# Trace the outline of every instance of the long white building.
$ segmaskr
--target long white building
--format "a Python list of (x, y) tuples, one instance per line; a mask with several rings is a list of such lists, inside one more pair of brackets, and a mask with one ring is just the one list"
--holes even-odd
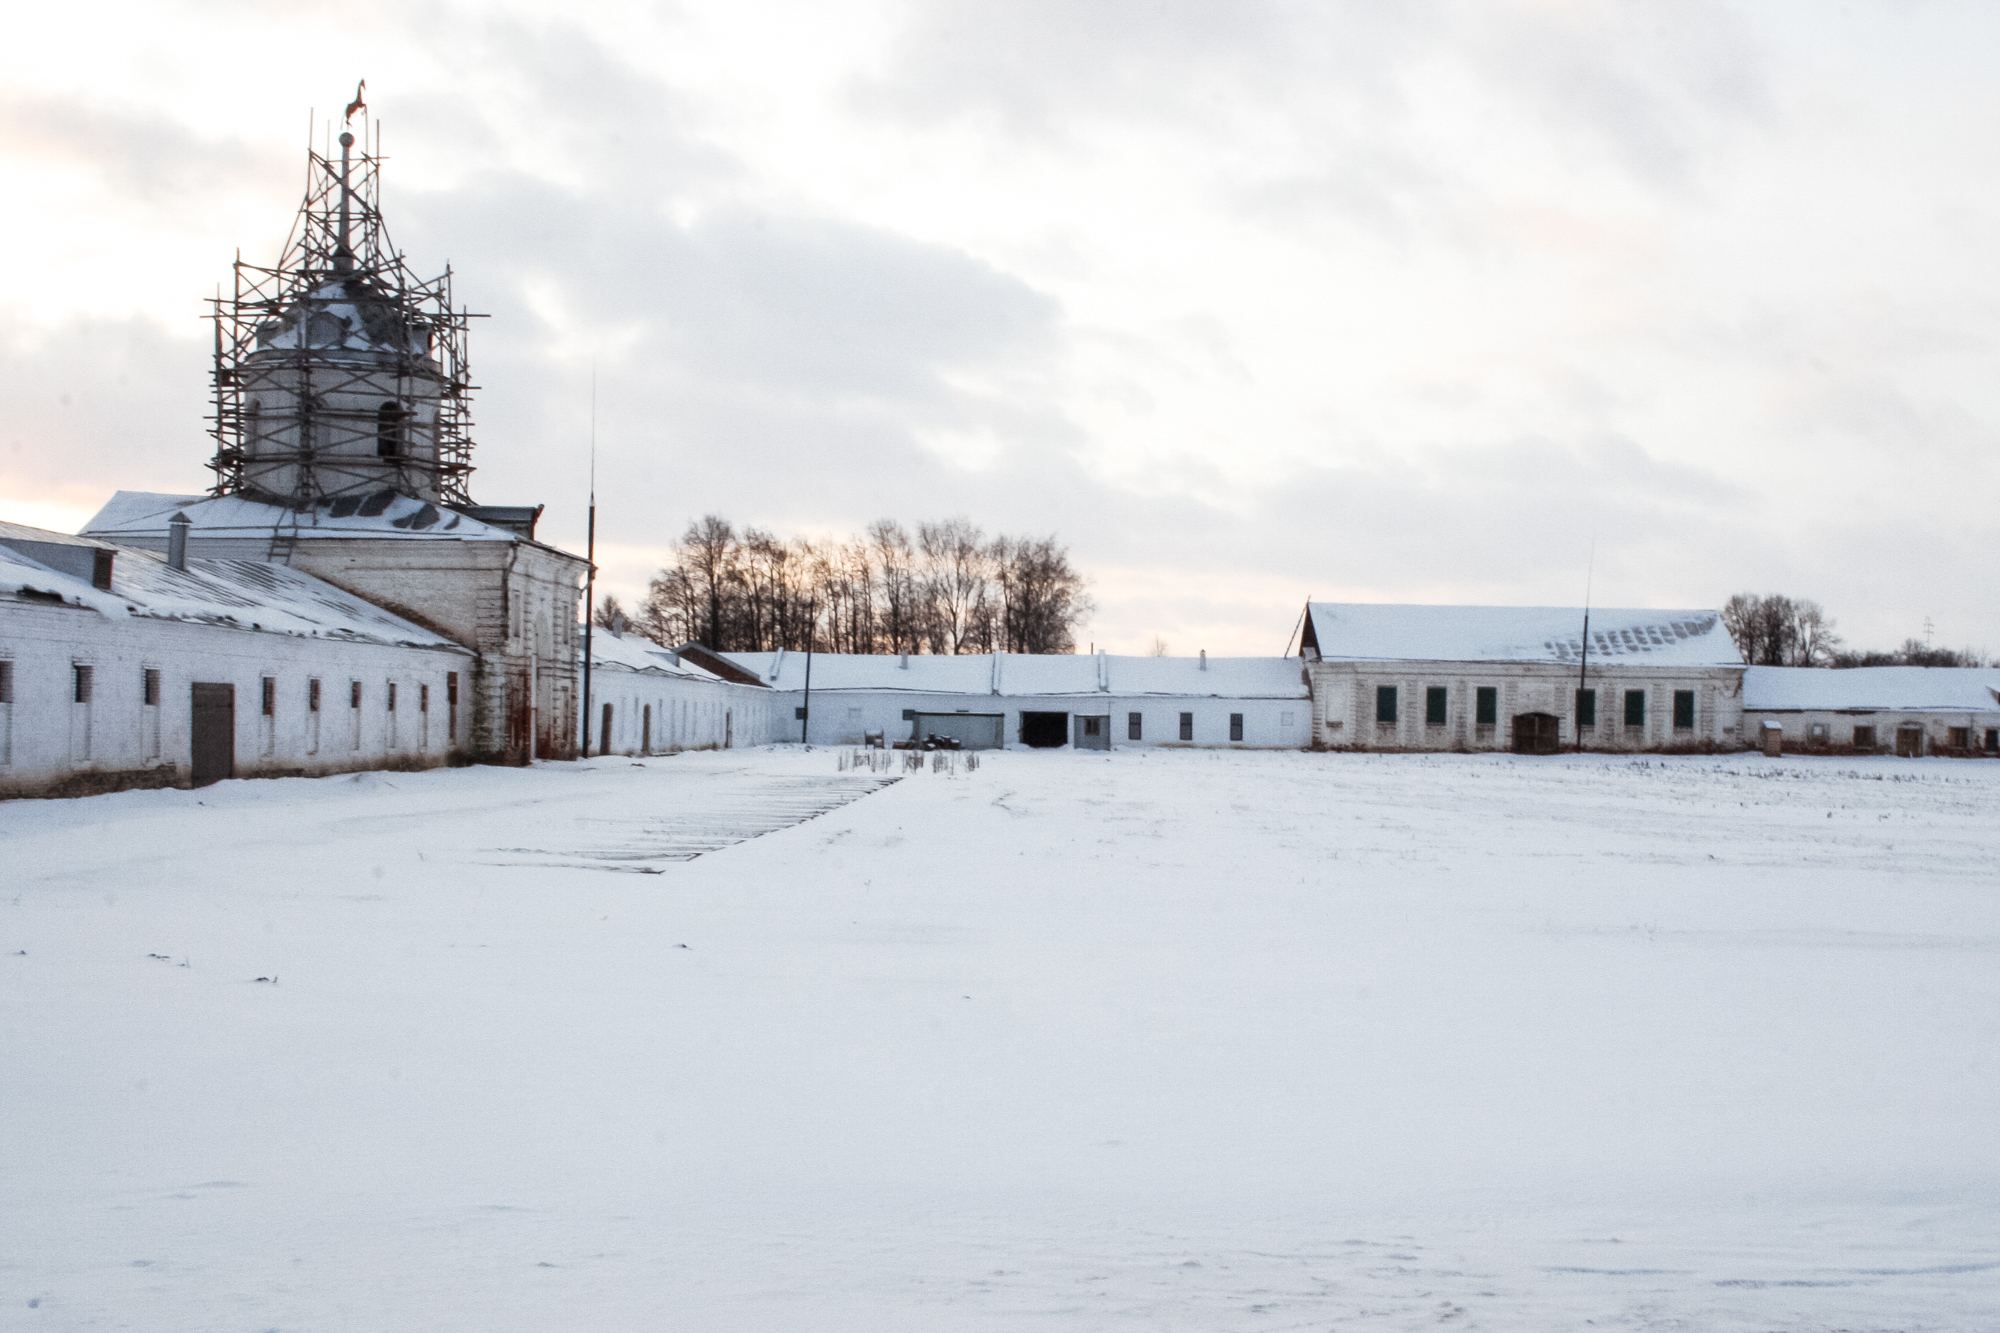
[(127, 787), (199, 785), (229, 777), (325, 774), (361, 769), (430, 767), (465, 751), (470, 737), (469, 682), (477, 655), (449, 639), (300, 571), (260, 561), (190, 559), (177, 569), (163, 555), (0, 523), (0, 796), (84, 794)]
[(1837, 669), (1750, 667), (1745, 671), (1744, 712), (1752, 736), (1771, 725), (1779, 729), (1783, 749), (1803, 753), (1927, 755), (2000, 755), (2000, 669), (1897, 667)]
[(598, 627), (591, 636), (590, 733), (576, 739), (592, 754), (651, 755), (701, 749), (724, 749), (767, 744), (778, 737), (780, 703), (770, 688), (727, 678), (703, 667), (689, 654), (678, 653), (639, 637), (620, 635)]
[(988, 654), (973, 656), (812, 654), (781, 652), (721, 654), (769, 686), (781, 703), (780, 717), (791, 719), (787, 739), (822, 744), (861, 744), (873, 732), (890, 741), (948, 735), (975, 749), (1005, 747), (1103, 749), (1135, 747), (1300, 748), (1311, 744), (1310, 704), (1302, 661), (1292, 658), (1173, 658), (1133, 656)]

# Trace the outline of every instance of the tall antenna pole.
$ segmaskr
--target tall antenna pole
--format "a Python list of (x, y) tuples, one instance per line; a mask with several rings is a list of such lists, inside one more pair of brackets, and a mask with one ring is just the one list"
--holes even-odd
[[(583, 757), (589, 757), (591, 716), (591, 678), (593, 655), (594, 597), (595, 461), (596, 425), (596, 369), (593, 361), (591, 383), (590, 424), (589, 500), (587, 537), (586, 616), (582, 692), (583, 716), (582, 723)], [(602, 752), (605, 738), (600, 734), (599, 743)]]
[(1573, 709), (1574, 726), (1576, 734), (1576, 745), (1579, 752), (1583, 751), (1583, 735), (1581, 715), (1590, 642), (1589, 614), (1594, 576), (1594, 556), (1595, 540), (1593, 536), (1587, 568), (1586, 589), (1582, 638), (1582, 650), (1579, 674), (1579, 683)]

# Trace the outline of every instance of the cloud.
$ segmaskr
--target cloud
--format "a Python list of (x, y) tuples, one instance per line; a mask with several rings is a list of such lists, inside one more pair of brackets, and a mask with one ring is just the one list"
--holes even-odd
[(16, 91), (0, 96), (0, 156), (33, 160), (88, 172), (111, 193), (153, 208), (176, 206), (217, 191), (255, 188), (273, 173), (296, 169), (269, 150), (236, 138), (201, 136), (150, 109), (65, 96)]

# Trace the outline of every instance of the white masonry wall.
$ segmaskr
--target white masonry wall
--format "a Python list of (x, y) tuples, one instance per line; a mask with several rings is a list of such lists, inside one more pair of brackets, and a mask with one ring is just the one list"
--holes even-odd
[[(812, 694), (810, 742), (829, 745), (862, 744), (866, 732), (881, 731), (888, 742), (913, 739), (914, 722), (905, 712), (1002, 714), (1005, 748), (1020, 748), (1022, 712), (1055, 712), (1108, 718), (1111, 749), (1163, 747), (1302, 748), (1311, 743), (1311, 701), (1306, 698), (1221, 698), (1210, 696), (1125, 696), (1100, 693), (1044, 696), (815, 689)], [(794, 714), (805, 702), (802, 691), (780, 691), (772, 694), (777, 707), (779, 740), (798, 742), (802, 727)], [(1193, 740), (1181, 741), (1179, 724), (1181, 713), (1192, 713)], [(1230, 715), (1243, 715), (1243, 739), (1230, 740)], [(1140, 738), (1131, 740), (1129, 722), (1132, 713), (1141, 715)]]
[[(1550, 664), (1468, 663), (1407, 661), (1378, 663), (1320, 662), (1311, 665), (1313, 731), (1325, 747), (1394, 750), (1510, 750), (1513, 718), (1520, 713), (1548, 713), (1558, 718), (1561, 744), (1573, 747), (1580, 737), (1574, 714), (1579, 678), (1576, 668)], [(1732, 749), (1743, 745), (1742, 667), (1639, 667), (1623, 663), (1612, 669), (1591, 668), (1582, 686), (1596, 692), (1596, 723), (1581, 730), (1585, 749), (1618, 751)], [(1673, 725), (1674, 693), (1686, 690), (1694, 692), (1694, 726), (1680, 729)], [(1477, 722), (1477, 691), (1481, 686), (1496, 689), (1496, 721), (1488, 726)], [(1397, 692), (1397, 720), (1384, 723), (1377, 718), (1377, 690), (1393, 686)], [(1428, 723), (1428, 691), (1434, 687), (1446, 690), (1446, 717), (1442, 726)], [(1643, 722), (1635, 727), (1625, 725), (1625, 696), (1629, 690), (1644, 695)]]
[[(628, 670), (615, 664), (595, 664), (591, 680), (589, 754), (671, 754), (685, 750), (739, 748), (763, 745), (777, 739), (779, 706), (773, 692), (754, 686)], [(612, 710), (608, 737), (603, 731), (606, 706)], [(782, 716), (791, 717), (788, 706)]]
[[(377, 645), (139, 617), (112, 620), (84, 607), (0, 600), (0, 662), (8, 662), (9, 698), (0, 702), (0, 796), (72, 795), (137, 786), (187, 786), (190, 777), (193, 683), (228, 683), (235, 687), (235, 776), (309, 775), (368, 769), (429, 767), (445, 763), (470, 741), (470, 653), (456, 649)], [(160, 672), (159, 705), (144, 704), (144, 674), (149, 668)], [(78, 666), (90, 667), (90, 701), (76, 701)], [(263, 683), (273, 680), (273, 712), (262, 711)], [(311, 680), (321, 682), (318, 713), (308, 706)], [(361, 686), (359, 709), (350, 706), (356, 682)], [(455, 673), (459, 704), (449, 702)]]

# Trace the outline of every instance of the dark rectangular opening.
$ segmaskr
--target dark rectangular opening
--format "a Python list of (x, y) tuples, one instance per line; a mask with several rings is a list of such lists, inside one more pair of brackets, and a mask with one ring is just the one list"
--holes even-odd
[(446, 680), (447, 694), (447, 704), (455, 707), (459, 701), (459, 677), (457, 672), (448, 672)]
[(1229, 717), (1229, 740), (1241, 742), (1244, 738), (1243, 727), (1243, 721), (1244, 715), (1240, 713), (1231, 713)]
[(1539, 713), (1515, 715), (1513, 722), (1512, 750), (1518, 754), (1556, 754), (1559, 750), (1558, 720), (1553, 714)]
[(1990, 728), (1985, 731), (1984, 748), (1989, 752), (2000, 752), (2000, 728)]
[(0, 704), (10, 704), (14, 702), (14, 662), (10, 660), (0, 660)]
[(429, 708), (429, 703), (430, 697), (428, 684), (422, 684), (420, 687), (420, 712), (428, 713)]
[(1645, 723), (1645, 714), (1646, 696), (1644, 690), (1627, 690), (1624, 697), (1624, 725), (1628, 727), (1642, 727)]
[(234, 755), (234, 684), (195, 682), (191, 689), (191, 781), (193, 786), (200, 787), (233, 777)]
[(1968, 727), (1950, 727), (1948, 743), (1951, 748), (1961, 750), (1971, 749), (1972, 740), (1972, 729)]
[(1475, 705), (1476, 709), (1475, 718), (1476, 725), (1497, 725), (1497, 687), (1478, 687), (1476, 691)]
[(607, 703), (602, 706), (599, 736), (599, 755), (610, 754), (611, 735), (614, 718), (614, 705)]
[(1673, 727), (1677, 730), (1692, 730), (1695, 725), (1695, 693), (1691, 690), (1674, 691), (1673, 702)]
[(154, 668), (147, 668), (142, 670), (142, 705), (149, 707), (159, 706), (161, 701), (161, 670)]
[(1387, 723), (1392, 724), (1397, 721), (1397, 686), (1378, 686), (1376, 692), (1376, 721), (1380, 724)]
[(91, 665), (75, 664), (73, 668), (73, 700), (78, 703), (91, 703), (94, 696), (94, 669)]
[(115, 552), (100, 548), (93, 552), (93, 563), (92, 586), (100, 590), (110, 590), (112, 586), (113, 567)]
[(1426, 691), (1426, 726), (1442, 726), (1446, 724), (1447, 716), (1447, 689), (1443, 687), (1428, 687)]
[(263, 677), (261, 681), (261, 713), (265, 716), (274, 716), (275, 712), (276, 689), (277, 683), (275, 678), (269, 677)]
[(1069, 742), (1069, 714), (1065, 712), (1025, 712), (1021, 713), (1021, 742), (1032, 748), (1053, 748), (1060, 747)]
[(1194, 738), (1193, 731), (1193, 723), (1194, 715), (1190, 712), (1184, 712), (1179, 715), (1179, 739), (1183, 741), (1190, 741)]
[(1142, 714), (1138, 712), (1130, 712), (1128, 716), (1128, 739), (1135, 741), (1142, 739)]
[(350, 681), (350, 708), (356, 710), (360, 709), (362, 705), (363, 687), (360, 681)]
[(1876, 729), (1873, 725), (1856, 725), (1853, 730), (1853, 745), (1858, 750), (1874, 750), (1878, 744)]
[(1596, 711), (1597, 693), (1595, 689), (1578, 689), (1576, 693), (1575, 709), (1576, 713), (1576, 724), (1579, 729), (1594, 728), (1596, 720)]
[(391, 681), (386, 684), (386, 711), (392, 713), (397, 712), (397, 697), (398, 687), (396, 682)]
[(309, 681), (308, 690), (308, 711), (314, 713), (321, 711), (321, 680), (312, 677)]

